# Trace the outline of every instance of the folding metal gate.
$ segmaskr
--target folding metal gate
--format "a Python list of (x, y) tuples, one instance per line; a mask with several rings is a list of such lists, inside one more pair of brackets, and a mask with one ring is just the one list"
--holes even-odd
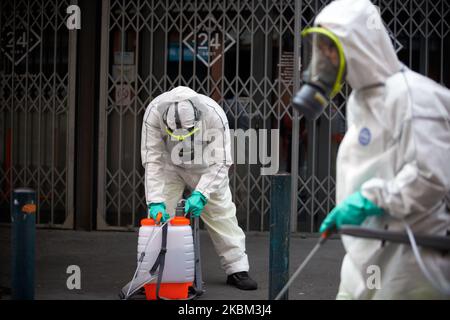
[(50, 0), (35, 1), (19, 0), (0, 1), (0, 176), (0, 222), (8, 222), (10, 215), (10, 196), (12, 188), (25, 186), (37, 189), (38, 201), (37, 223), (42, 226), (65, 228), (73, 228), (73, 175), (75, 78), (76, 38), (66, 27), (66, 11), (70, 1)]
[[(175, 1), (163, 0), (103, 0), (102, 17), (102, 53), (100, 104), (99, 165), (97, 225), (99, 229), (131, 229), (145, 212), (143, 177), (139, 148), (142, 119), (146, 107), (154, 97), (178, 85), (184, 85), (213, 98), (224, 108), (233, 129), (279, 129), (281, 134), (280, 157), (282, 170), (292, 173), (292, 203), (285, 205), (293, 211), (292, 227), (294, 231), (316, 232), (323, 217), (334, 207), (335, 185), (335, 160), (338, 147), (346, 129), (345, 118), (345, 104), (349, 91), (346, 86), (320, 119), (313, 124), (297, 117), (289, 106), (293, 92), (299, 87), (301, 62), (299, 32), (304, 28), (311, 25), (316, 14), (330, 1), (324, 0), (216, 0)], [(419, 0), (393, 0), (389, 1), (376, 1), (387, 24), (400, 57), (407, 65), (448, 85), (449, 61), (443, 60), (449, 56), (448, 36), (449, 4), (444, 0), (431, 1)], [(260, 174), (261, 163), (234, 165), (230, 173), (231, 185), (240, 223), (247, 230), (267, 231), (270, 202), (270, 177)]]

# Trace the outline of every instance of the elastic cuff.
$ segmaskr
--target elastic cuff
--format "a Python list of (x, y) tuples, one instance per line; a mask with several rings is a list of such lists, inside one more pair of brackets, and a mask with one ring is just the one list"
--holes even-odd
[(165, 203), (165, 199), (163, 198), (154, 198), (150, 200), (148, 200), (146, 201), (147, 205), (161, 203)]
[(165, 208), (163, 209), (166, 209), (166, 204), (162, 201), (160, 202), (150, 202), (146, 205), (148, 206), (153, 205), (161, 205)]
[(229, 264), (224, 267), (224, 270), (227, 276), (238, 272), (244, 272), (242, 271), (248, 272), (249, 270), (249, 265), (248, 258), (246, 254), (244, 254), (241, 258), (241, 259), (233, 263)]
[(210, 196), (210, 195), (203, 190), (201, 189), (196, 188), (194, 191), (194, 192), (196, 191), (202, 194), (204, 198), (205, 198), (208, 203)]
[(377, 200), (373, 198), (369, 193), (362, 190), (360, 193), (364, 200), (365, 204), (364, 203), (364, 208), (368, 215), (371, 216), (378, 216), (382, 215), (385, 211), (374, 201)]

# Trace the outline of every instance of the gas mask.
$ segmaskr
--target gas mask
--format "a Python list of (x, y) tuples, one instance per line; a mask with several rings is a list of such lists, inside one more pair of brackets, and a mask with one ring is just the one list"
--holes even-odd
[(306, 69), (301, 77), (304, 83), (293, 99), (293, 106), (309, 120), (317, 120), (326, 107), (328, 103), (341, 89), (346, 70), (346, 64), (342, 45), (337, 36), (327, 29), (320, 27), (313, 27), (304, 30), (301, 35), (303, 39), (304, 57)]

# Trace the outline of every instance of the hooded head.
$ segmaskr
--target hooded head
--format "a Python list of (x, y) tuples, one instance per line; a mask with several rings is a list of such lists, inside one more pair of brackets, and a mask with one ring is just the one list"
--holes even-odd
[(169, 91), (165, 92), (154, 99), (153, 104), (164, 104), (169, 103), (178, 102), (191, 99), (198, 96), (198, 93), (188, 87), (182, 86), (178, 86)]
[[(176, 102), (170, 105), (167, 111), (167, 123), (168, 127), (172, 130), (181, 129), (189, 129), (195, 126), (198, 110), (196, 110), (194, 105), (191, 101), (185, 100), (184, 101)], [(177, 127), (177, 121), (179, 122)]]
[(391, 40), (383, 23), (377, 7), (372, 4), (370, 0), (335, 0), (323, 9), (315, 19), (315, 25), (326, 28), (339, 38), (342, 45), (346, 61), (347, 69), (347, 81), (353, 89), (358, 89), (380, 83), (384, 83), (386, 79), (398, 72), (401, 68), (401, 64), (397, 57)]
[(155, 98), (152, 102), (152, 104), (157, 105), (164, 118), (165, 123), (167, 120), (167, 125), (173, 130), (177, 128), (176, 123), (176, 110), (178, 110), (178, 115), (181, 125), (180, 127), (185, 129), (193, 126), (196, 118), (194, 108), (191, 102), (195, 105), (199, 94), (190, 88), (182, 86), (178, 86), (173, 89), (162, 94)]

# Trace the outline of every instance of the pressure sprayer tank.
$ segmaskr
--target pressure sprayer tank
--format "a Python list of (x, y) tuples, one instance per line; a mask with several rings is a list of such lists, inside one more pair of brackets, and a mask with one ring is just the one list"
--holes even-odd
[[(190, 224), (190, 220), (182, 216), (176, 216), (169, 222), (167, 236), (167, 250), (165, 258), (165, 263), (162, 280), (159, 293), (159, 297), (170, 299), (187, 299), (189, 288), (193, 283), (195, 275), (195, 256), (192, 231)], [(139, 272), (144, 273), (149, 272), (153, 266), (157, 258), (161, 248), (161, 242), (163, 233), (160, 226), (156, 225), (154, 219), (142, 219), (139, 232), (138, 247), (138, 260), (149, 238), (155, 237), (148, 246)], [(148, 300), (156, 300), (156, 287), (157, 277), (150, 283), (145, 286), (145, 292)]]

